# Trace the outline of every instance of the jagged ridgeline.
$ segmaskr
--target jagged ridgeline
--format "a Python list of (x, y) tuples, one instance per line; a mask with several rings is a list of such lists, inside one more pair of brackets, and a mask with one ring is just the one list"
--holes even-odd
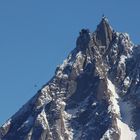
[(76, 43), (76, 48), (72, 51), (64, 62), (56, 69), (54, 77), (45, 85), (38, 92), (35, 96), (31, 99), (14, 115), (2, 126), (0, 128), (0, 139), (3, 140), (140, 140), (140, 62), (140, 47), (132, 43), (128, 34), (117, 32), (111, 27), (106, 17), (103, 17), (94, 33), (89, 31), (91, 30), (82, 29)]

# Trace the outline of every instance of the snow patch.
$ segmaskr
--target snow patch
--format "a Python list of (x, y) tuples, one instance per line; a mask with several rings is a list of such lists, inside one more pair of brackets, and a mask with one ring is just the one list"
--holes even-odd
[(91, 63), (91, 59), (88, 55), (87, 59), (87, 63)]
[(119, 64), (125, 64), (125, 61), (127, 57), (125, 55), (121, 55), (120, 59)]
[(130, 78), (127, 76), (124, 81), (124, 85), (125, 87), (129, 86), (130, 82)]
[(97, 102), (93, 102), (92, 105), (93, 107), (97, 105)]
[(41, 94), (39, 98), (38, 99), (38, 103), (39, 103), (37, 107), (37, 109), (38, 109), (43, 106), (44, 106), (49, 103), (52, 99), (52, 97), (47, 93), (47, 89), (45, 88), (44, 88), (41, 90)]
[(103, 136), (100, 140), (112, 140), (112, 136), (111, 136), (115, 131), (116, 130), (112, 128), (112, 129), (107, 130)]
[(56, 100), (57, 108), (58, 110), (62, 110), (62, 112), (65, 108), (66, 104), (63, 100), (59, 98), (59, 99)]
[(136, 136), (136, 133), (134, 131), (130, 130), (129, 126), (121, 121), (121, 120), (117, 118), (117, 123), (118, 127), (120, 130), (121, 135), (120, 136), (120, 140), (135, 140)]
[(81, 58), (82, 57), (82, 53), (83, 52), (79, 51), (76, 56), (77, 58)]
[(120, 109), (118, 103), (118, 101), (117, 101), (119, 98), (118, 94), (116, 92), (115, 87), (109, 79), (107, 79), (108, 85), (108, 89), (110, 92), (111, 93), (110, 98), (111, 104), (108, 109), (109, 112), (112, 112), (116, 114), (120, 115)]
[(73, 62), (73, 66), (75, 69), (77, 74), (79, 75), (79, 73), (83, 71), (83, 66), (82, 65), (84, 58), (85, 60), (84, 56), (81, 51), (79, 51), (76, 56), (76, 59), (74, 63)]
[[(108, 109), (110, 111), (113, 113), (118, 114), (117, 119), (116, 117), (117, 121), (117, 125), (120, 131), (120, 140), (135, 140), (136, 136), (136, 133), (132, 130), (129, 128), (128, 123), (130, 123), (131, 119), (131, 110), (132, 106), (130, 104), (128, 105), (127, 103), (121, 102), (121, 104), (118, 104), (118, 101), (119, 97), (117, 93), (116, 92), (115, 87), (109, 79), (107, 79), (108, 83), (108, 89), (111, 93), (110, 99), (111, 103), (111, 104)], [(109, 132), (105, 132), (108, 134), (106, 134), (108, 137)], [(120, 114), (121, 112), (122, 114), (122, 115)]]
[(11, 119), (10, 119), (6, 121), (6, 123), (1, 126), (4, 128), (5, 128), (9, 127), (11, 123)]
[(44, 108), (41, 113), (37, 116), (37, 123), (39, 123), (42, 127), (44, 130), (48, 129), (48, 123), (46, 115)]
[(60, 67), (61, 70), (63, 71), (63, 70), (66, 66), (68, 63), (68, 59), (65, 59), (63, 62), (63, 63)]
[(68, 75), (63, 73), (63, 71), (61, 70), (59, 70), (56, 75), (58, 78), (68, 79)]

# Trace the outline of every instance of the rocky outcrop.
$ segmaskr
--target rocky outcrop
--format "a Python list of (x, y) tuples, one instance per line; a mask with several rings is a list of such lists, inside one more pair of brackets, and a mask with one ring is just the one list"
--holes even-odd
[(130, 39), (128, 34), (116, 32), (110, 25), (106, 17), (103, 17), (95, 32), (91, 32), (87, 29), (82, 29), (76, 43), (76, 47), (69, 55), (62, 65), (58, 66), (52, 79), (38, 91), (38, 93), (29, 101), (13, 116), (0, 128), (0, 136), (1, 140), (112, 140), (123, 140), (127, 138), (127, 140), (139, 140), (140, 132), (140, 92), (140, 81), (139, 83), (140, 71), (139, 69), (140, 65), (139, 57), (140, 51), (140, 47), (133, 44)]

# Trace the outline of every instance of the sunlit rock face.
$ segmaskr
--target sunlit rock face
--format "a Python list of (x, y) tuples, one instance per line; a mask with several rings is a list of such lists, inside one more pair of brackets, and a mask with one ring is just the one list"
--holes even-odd
[(82, 29), (80, 32), (76, 42), (76, 47), (64, 61), (62, 65), (58, 66), (52, 79), (38, 91), (36, 95), (31, 99), (14, 115), (2, 126), (0, 128), (0, 140), (140, 140), (140, 62), (140, 47), (132, 43), (128, 34), (116, 32), (110, 25), (107, 18), (103, 17), (94, 33), (87, 29)]

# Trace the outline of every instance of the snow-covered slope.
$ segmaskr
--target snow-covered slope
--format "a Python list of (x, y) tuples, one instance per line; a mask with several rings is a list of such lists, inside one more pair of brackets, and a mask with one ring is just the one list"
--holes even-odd
[[(108, 109), (110, 111), (116, 115), (117, 115), (116, 120), (117, 123), (116, 124), (119, 130), (120, 136), (119, 140), (126, 140), (124, 139), (131, 140), (135, 140), (136, 136), (136, 132), (135, 132), (132, 130), (131, 129), (128, 125), (130, 120), (131, 119), (130, 116), (131, 118), (131, 113), (128, 113), (131, 108), (127, 103), (123, 102), (122, 101), (119, 107), (119, 97), (117, 93), (116, 92), (115, 87), (109, 79), (107, 79), (108, 85), (108, 90), (109, 90), (111, 94), (110, 95), (110, 99), (111, 103)], [(105, 138), (111, 139), (111, 136), (108, 134), (107, 136), (105, 132), (105, 136), (103, 136), (102, 140), (105, 140)], [(126, 107), (125, 108), (125, 109), (122, 108)], [(122, 121), (126, 120), (125, 121), (125, 122)], [(130, 118), (129, 120), (128, 118), (129, 118)], [(126, 116), (127, 115), (129, 116)]]
[(140, 136), (140, 62), (140, 47), (132, 43), (128, 34), (116, 32), (110, 25), (106, 17), (103, 17), (95, 32), (91, 32), (87, 29), (82, 29), (76, 42), (76, 47), (64, 61), (62, 65), (58, 66), (52, 79), (38, 91), (33, 98), (28, 101), (25, 105), (2, 126), (0, 128), (0, 140), (139, 140)]

